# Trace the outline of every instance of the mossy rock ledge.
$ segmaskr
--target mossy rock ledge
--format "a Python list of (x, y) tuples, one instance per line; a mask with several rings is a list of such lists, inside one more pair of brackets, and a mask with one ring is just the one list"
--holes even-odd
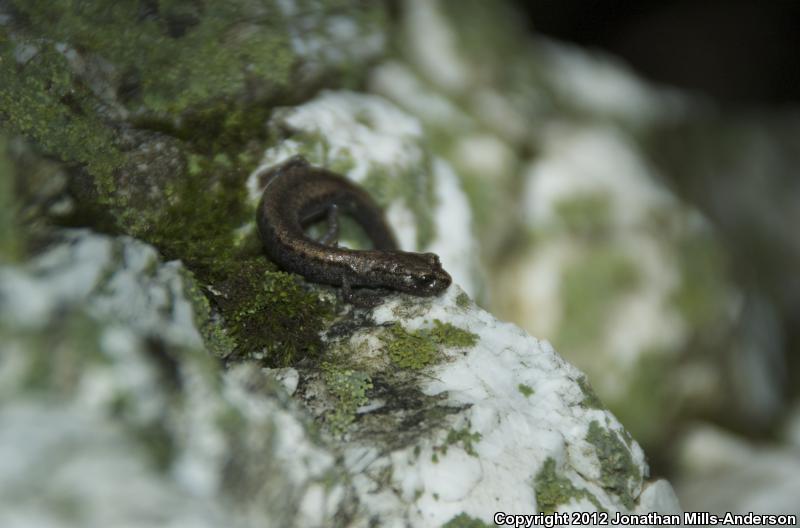
[[(372, 63), (385, 58), (391, 16), (387, 3), (350, 0), (197, 2), (193, 1), (52, 2), (8, 0), (0, 8), (0, 396), (0, 525), (252, 527), (491, 526), (494, 512), (523, 513), (565, 511), (678, 512), (680, 508), (668, 482), (650, 479), (643, 451), (593, 393), (585, 377), (550, 346), (479, 308), (486, 288), (479, 264), (480, 245), (471, 230), (475, 208), (465, 193), (457, 166), (439, 150), (433, 128), (381, 97), (363, 93)], [(267, 261), (252, 225), (261, 176), (271, 165), (299, 153), (362, 184), (384, 208), (404, 249), (436, 251), (455, 280), (449, 290), (434, 299), (392, 294), (372, 308), (347, 305), (336, 288), (311, 284)], [(365, 241), (355, 226), (343, 223), (343, 242), (357, 247)]]
[[(609, 412), (592, 396), (582, 373), (561, 359), (551, 346), (484, 312), (455, 284), (439, 298), (423, 299), (397, 294), (377, 307), (331, 323), (323, 334), (324, 353), (319, 361), (268, 370), (251, 359), (222, 368), (208, 348), (231, 346), (229, 335), (220, 334), (209, 340), (209, 306), (192, 277), (177, 261), (162, 262), (153, 248), (137, 240), (73, 230), (60, 232), (44, 252), (23, 264), (4, 267), (0, 273), (0, 333), (4, 345), (0, 373), (0, 454), (16, 463), (0, 471), (0, 522), (37, 514), (60, 527), (183, 522), (199, 526), (367, 526), (372, 523), (440, 526), (452, 520), (490, 523), (494, 511), (526, 513), (574, 510), (673, 513), (680, 509), (668, 482), (648, 480), (644, 453)], [(19, 495), (23, 489), (38, 489), (35, 495)]]

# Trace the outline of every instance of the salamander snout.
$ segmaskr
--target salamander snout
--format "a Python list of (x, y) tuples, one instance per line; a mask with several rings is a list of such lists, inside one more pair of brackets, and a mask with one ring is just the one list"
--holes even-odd
[(432, 253), (425, 253), (420, 255), (427, 265), (423, 267), (419, 267), (413, 275), (414, 291), (417, 295), (435, 295), (443, 291), (450, 285), (452, 281), (451, 277), (442, 267), (438, 256)]

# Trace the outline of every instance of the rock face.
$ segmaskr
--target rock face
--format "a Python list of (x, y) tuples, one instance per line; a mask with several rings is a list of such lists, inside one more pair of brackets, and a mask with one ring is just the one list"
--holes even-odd
[(648, 481), (643, 452), (593, 394), (584, 376), (556, 354), (552, 347), (479, 309), (457, 285), (440, 298), (424, 300), (397, 294), (370, 312), (357, 311), (331, 324), (326, 333), (326, 358), (316, 366), (267, 370), (245, 363), (223, 372), (203, 346), (198, 327), (206, 323), (208, 306), (179, 262), (160, 263), (153, 248), (129, 238), (109, 238), (82, 230), (59, 233), (59, 241), (25, 266), (3, 268), (0, 278), (0, 320), (4, 350), (0, 367), (0, 451), (5, 462), (0, 468), (0, 519), (5, 527), (37, 521), (66, 526), (194, 524), (200, 526), (342, 526), (393, 525), (438, 526), (456, 518), (490, 522), (493, 511), (522, 513), (557, 509), (676, 512), (679, 508), (668, 484)]
[[(643, 451), (592, 391), (586, 377), (543, 342), (481, 309), (503, 292), (486, 269), (529, 233), (522, 207), (529, 158), (550, 136), (539, 124), (558, 115), (556, 101), (569, 102), (579, 119), (608, 119), (641, 126), (651, 118), (646, 91), (639, 92), (635, 111), (569, 84), (593, 62), (560, 60), (558, 53), (510, 53), (525, 39), (515, 30), (500, 34), (483, 24), (479, 41), (458, 41), (477, 20), (509, 20), (509, 12), (482, 2), (408, 2), (397, 15), (401, 54), (387, 62), (384, 35), (392, 20), (383, 3), (236, 0), (223, 6), (176, 2), (102, 3), (0, 2), (0, 344), (0, 526), (491, 526), (493, 512), (520, 513), (567, 511), (678, 512), (678, 503), (668, 482), (650, 480)], [(355, 180), (382, 204), (404, 250), (437, 252), (457, 283), (435, 299), (392, 294), (370, 309), (346, 304), (337, 288), (316, 285), (279, 269), (264, 256), (252, 222), (265, 170), (297, 153)], [(365, 237), (344, 221), (342, 243), (360, 248)]]

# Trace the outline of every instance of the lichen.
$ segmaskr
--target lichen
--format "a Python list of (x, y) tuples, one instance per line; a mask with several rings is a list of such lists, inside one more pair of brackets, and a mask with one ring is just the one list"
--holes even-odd
[(438, 348), (424, 330), (411, 332), (407, 331), (397, 323), (388, 330), (388, 334), (382, 337), (386, 351), (394, 364), (401, 368), (406, 369), (418, 370), (430, 365), (437, 361), (439, 357)]
[(488, 528), (491, 526), (478, 519), (470, 516), (465, 513), (461, 513), (442, 525), (442, 528)]
[(599, 484), (607, 491), (617, 497), (626, 508), (634, 508), (634, 497), (631, 490), (637, 488), (642, 479), (639, 469), (633, 461), (628, 447), (615, 432), (601, 427), (598, 421), (594, 420), (590, 423), (585, 440), (595, 446), (598, 460), (601, 470)]
[(449, 429), (444, 445), (435, 449), (443, 454), (447, 454), (448, 446), (459, 444), (467, 454), (474, 457), (478, 456), (474, 448), (474, 444), (480, 441), (482, 437), (481, 432), (470, 432), (470, 424), (461, 429)]
[(584, 397), (581, 403), (584, 407), (592, 409), (602, 409), (604, 408), (602, 403), (589, 383), (588, 379), (584, 375), (576, 380), (579, 387), (583, 393)]
[(547, 514), (555, 512), (560, 505), (569, 503), (570, 501), (585, 498), (591, 502), (600, 510), (605, 511), (595, 496), (585, 489), (576, 487), (568, 478), (557, 473), (555, 459), (548, 457), (535, 477), (533, 483), (538, 512)]
[(355, 415), (358, 408), (368, 403), (367, 391), (373, 387), (371, 377), (364, 372), (343, 368), (325, 361), (321, 366), (324, 381), (327, 389), (336, 400), (336, 407), (325, 415), (325, 421), (332, 433), (337, 436), (345, 433), (348, 427), (355, 419)]
[(419, 370), (438, 361), (443, 347), (454, 347), (467, 348), (473, 346), (477, 341), (477, 335), (457, 327), (449, 323), (443, 323), (435, 318), (433, 327), (409, 332), (399, 325), (393, 325), (382, 337), (386, 351), (393, 362), (401, 368)]
[(520, 383), (517, 388), (520, 393), (527, 398), (528, 398), (534, 394), (534, 389), (529, 386), (525, 384)]
[(455, 300), (456, 305), (460, 308), (465, 309), (469, 307), (471, 301), (469, 297), (464, 291), (458, 294)]

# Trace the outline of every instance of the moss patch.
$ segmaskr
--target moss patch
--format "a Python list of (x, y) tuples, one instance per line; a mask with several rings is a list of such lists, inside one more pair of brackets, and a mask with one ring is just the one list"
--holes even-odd
[(300, 279), (295, 275), (283, 272), (266, 270), (266, 259), (253, 258), (239, 262), (230, 262), (223, 279), (215, 284), (214, 300), (224, 317), (229, 332), (236, 344), (235, 357), (257, 359), (271, 367), (288, 366), (303, 358), (317, 355), (322, 349), (320, 338), (325, 323), (332, 314), (332, 305), (321, 300), (313, 290), (306, 289)]
[(144, 13), (139, 2), (116, 2), (111, 8), (105, 2), (61, 2), (55, 4), (46, 0), (12, 2), (26, 21), (30, 30), (46, 35), (55, 41), (66, 42), (78, 49), (98, 54), (116, 66), (121, 95), (130, 106), (142, 106), (150, 112), (160, 114), (176, 114), (214, 99), (244, 94), (244, 83), (259, 80), (278, 90), (288, 84), (293, 60), (284, 20), (277, 9), (270, 9), (270, 17), (248, 16), (246, 3), (238, 2), (215, 3), (204, 5), (179, 0), (156, 2)]
[(637, 488), (642, 479), (638, 467), (634, 464), (628, 447), (617, 434), (601, 427), (597, 421), (591, 421), (585, 440), (595, 446), (601, 469), (600, 484), (605, 490), (619, 498), (620, 502), (627, 508), (631, 509), (634, 505), (634, 498), (630, 490)]
[(16, 222), (16, 204), (14, 198), (14, 187), (15, 171), (12, 162), (7, 153), (8, 142), (5, 136), (0, 133), (0, 264), (6, 264), (16, 260), (18, 256), (20, 243), (18, 229)]
[(56, 50), (54, 44), (40, 43), (35, 47), (36, 52), (25, 64), (18, 64), (15, 58), (15, 45), (9, 40), (0, 38), (0, 77), (3, 81), (0, 85), (0, 121), (6, 129), (31, 139), (45, 152), (58, 158), (68, 164), (82, 165), (94, 176), (108, 175), (123, 162), (123, 156), (114, 138), (114, 132), (96, 111), (96, 100), (88, 88), (75, 80), (66, 58)]

